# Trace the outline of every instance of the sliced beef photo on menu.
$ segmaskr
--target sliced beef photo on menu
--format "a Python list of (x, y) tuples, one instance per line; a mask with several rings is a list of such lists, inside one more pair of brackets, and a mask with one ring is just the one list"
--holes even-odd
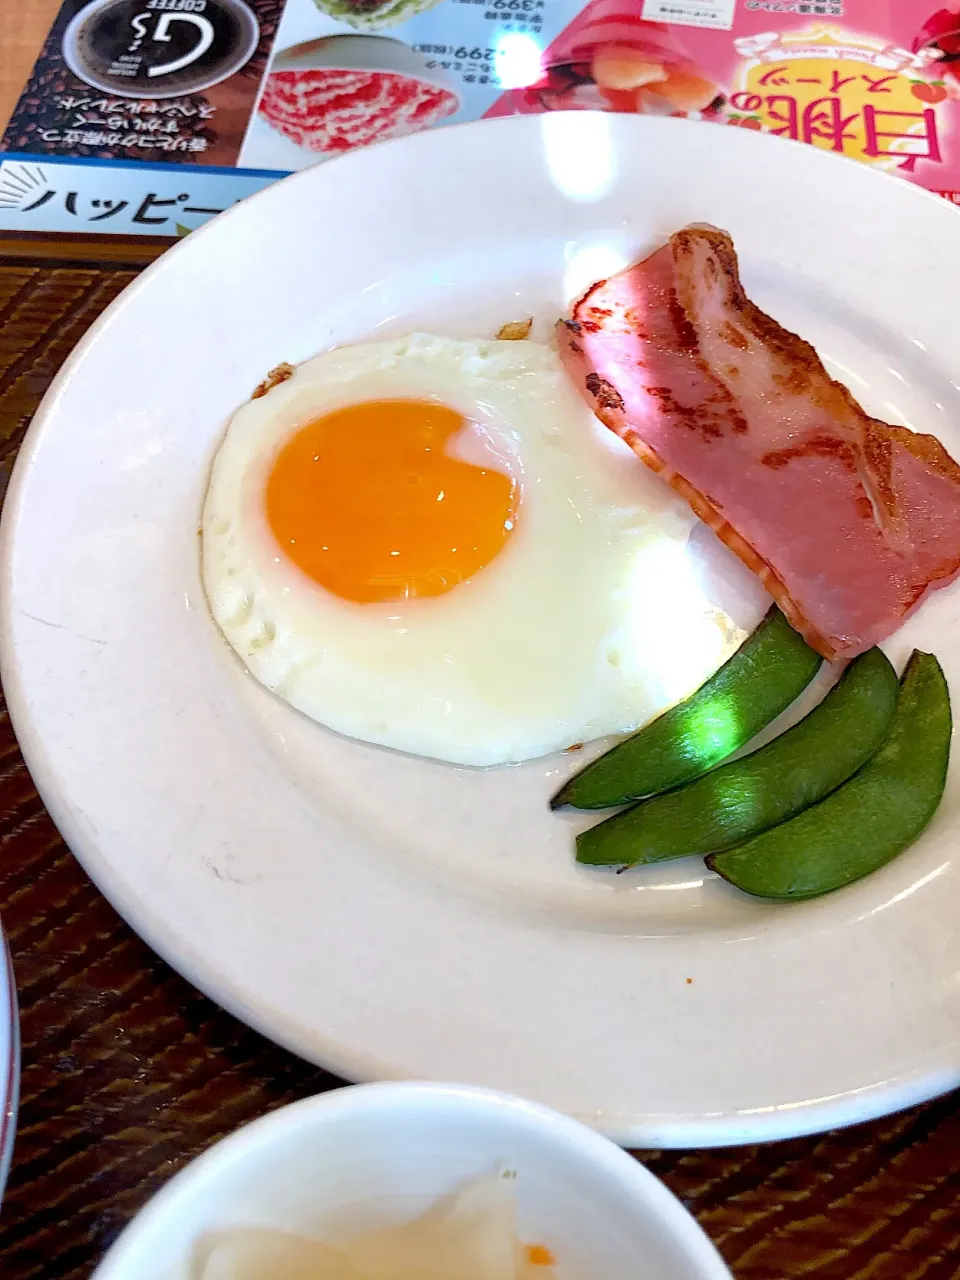
[(335, 36), (308, 42), (282, 51), (275, 59), (259, 105), (260, 114), (273, 128), (299, 146), (317, 154), (333, 154), (429, 128), (458, 110), (459, 100), (438, 75), (428, 69), (427, 60), (395, 39), (356, 36)]

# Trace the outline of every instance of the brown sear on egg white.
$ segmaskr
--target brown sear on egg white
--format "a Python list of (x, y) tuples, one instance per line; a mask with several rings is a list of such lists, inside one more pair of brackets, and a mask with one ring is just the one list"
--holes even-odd
[(525, 320), (505, 323), (499, 330), (495, 338), (500, 341), (515, 341), (524, 340), (529, 337), (533, 324), (533, 319), (529, 318)]
[(282, 362), (270, 371), (252, 393), (251, 400), (261, 398), (276, 386), (289, 379), (295, 372), (294, 366), (286, 362)]

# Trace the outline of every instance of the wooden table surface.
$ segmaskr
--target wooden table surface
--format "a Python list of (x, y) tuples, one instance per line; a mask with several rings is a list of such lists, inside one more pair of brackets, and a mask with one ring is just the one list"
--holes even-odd
[(5, 127), (49, 28), (60, 6), (59, 0), (0, 0), (0, 134)]
[[(13, 1168), (0, 1218), (0, 1275), (6, 1280), (81, 1280), (131, 1216), (164, 1181), (216, 1138), (278, 1105), (333, 1086), (334, 1078), (280, 1050), (220, 1010), (169, 969), (114, 913), (68, 852), (34, 790), (5, 714), (0, 711), (0, 916), (8, 933), (19, 991), (23, 1045), (22, 1099)], [(898, 1116), (817, 1138), (717, 1151), (638, 1153), (689, 1207), (722, 1250), (738, 1280), (954, 1280), (960, 1276), (960, 1096), (954, 1095)], [(56, 369), (98, 313), (136, 274), (130, 269), (0, 262), (0, 484), (6, 477), (25, 428)]]

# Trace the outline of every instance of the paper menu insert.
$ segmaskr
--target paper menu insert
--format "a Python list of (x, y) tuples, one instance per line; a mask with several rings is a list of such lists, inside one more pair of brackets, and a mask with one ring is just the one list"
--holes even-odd
[(856, 158), (960, 202), (960, 0), (590, 0), (275, 0), (65, 0), (0, 143), (0, 230), (10, 232), (164, 237), (181, 236), (278, 177), (369, 143), (451, 123), (509, 114), (582, 109), (688, 117), (710, 126), (759, 130)]

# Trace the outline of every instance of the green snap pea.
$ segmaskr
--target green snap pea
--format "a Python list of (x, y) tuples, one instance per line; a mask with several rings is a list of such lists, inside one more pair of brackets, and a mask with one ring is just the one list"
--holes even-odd
[(852, 883), (878, 869), (906, 848), (926, 827), (941, 801), (946, 781), (952, 724), (949, 694), (941, 667), (934, 656), (914, 651), (905, 670), (889, 732), (877, 753), (845, 784), (817, 804), (792, 819), (726, 851), (709, 856), (706, 864), (732, 884), (752, 895), (783, 900), (810, 899)]
[(749, 756), (722, 766), (688, 785), (642, 802), (582, 833), (577, 840), (577, 861), (592, 865), (641, 865), (683, 856), (722, 851), (801, 812), (843, 784), (877, 751), (889, 730), (898, 696), (898, 681), (891, 664), (876, 647), (855, 659), (818, 706), (790, 730)]
[(822, 659), (790, 626), (781, 612), (774, 606), (740, 648), (696, 693), (620, 743), (567, 781), (550, 802), (554, 809), (566, 804), (583, 809), (612, 807), (669, 790), (702, 775), (756, 735), (797, 697), (816, 674)]

